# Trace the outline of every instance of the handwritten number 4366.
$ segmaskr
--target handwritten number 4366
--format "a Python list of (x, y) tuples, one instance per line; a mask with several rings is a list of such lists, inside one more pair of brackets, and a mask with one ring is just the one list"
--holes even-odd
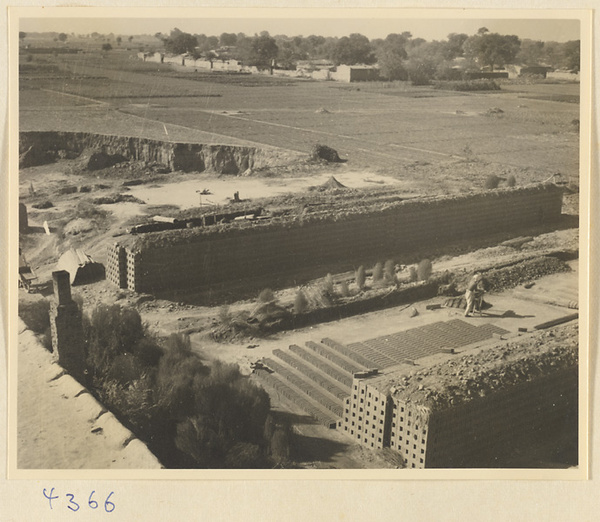
[[(68, 499), (67, 508), (75, 512), (81, 508), (80, 504), (75, 499), (75, 495), (69, 493), (64, 494)], [(43, 492), (44, 497), (48, 500), (50, 509), (53, 509), (52, 502), (60, 497), (58, 495), (54, 495), (54, 488), (51, 488), (49, 494), (44, 487)], [(110, 499), (114, 492), (110, 492), (104, 502), (104, 510), (109, 513), (113, 512), (116, 506)], [(97, 501), (93, 499), (95, 491), (92, 491), (88, 499), (88, 507), (92, 509), (96, 509), (100, 506)]]

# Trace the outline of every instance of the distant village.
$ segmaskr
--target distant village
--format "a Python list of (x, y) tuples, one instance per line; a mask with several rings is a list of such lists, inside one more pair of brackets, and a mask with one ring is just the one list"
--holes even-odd
[[(192, 53), (176, 54), (155, 51), (149, 52), (138, 52), (137, 57), (144, 62), (169, 63), (176, 68), (192, 69), (197, 72), (202, 71), (218, 71), (268, 75), (284, 77), (312, 79), (317, 80), (347, 82), (375, 81), (387, 78), (381, 75), (379, 65), (354, 64), (350, 65), (342, 64), (336, 65), (333, 61), (325, 59), (303, 60), (297, 61), (295, 69), (286, 69), (278, 67), (275, 58), (268, 68), (261, 68), (244, 64), (240, 61), (230, 57), (231, 49), (226, 47), (210, 51), (207, 57), (203, 56), (196, 58)], [(562, 69), (558, 70), (546, 65), (533, 65), (509, 64), (492, 71), (490, 67), (482, 67), (479, 71), (465, 70), (466, 58), (458, 57), (453, 60), (452, 69), (468, 80), (485, 79), (514, 79), (533, 75), (544, 78), (563, 80), (579, 81), (579, 72)]]

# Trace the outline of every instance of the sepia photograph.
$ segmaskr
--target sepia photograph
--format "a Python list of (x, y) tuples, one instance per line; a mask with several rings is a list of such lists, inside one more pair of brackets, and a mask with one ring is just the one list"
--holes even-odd
[(20, 11), (11, 30), (11, 204), (14, 211), (11, 280), (15, 330), (9, 348), (10, 419), (9, 468), (14, 476), (34, 477), (37, 470), (138, 470), (136, 477), (164, 477), (168, 470), (266, 470), (275, 479), (281, 471), (357, 472), (388, 478), (412, 478), (421, 470), (524, 472), (545, 470), (561, 478), (585, 478), (587, 471), (587, 355), (588, 217), (590, 122), (590, 37), (581, 12), (539, 11), (535, 17), (472, 11), (453, 13), (387, 11), (363, 16), (355, 11), (317, 10), (189, 13), (182, 9), (103, 11), (66, 9)]

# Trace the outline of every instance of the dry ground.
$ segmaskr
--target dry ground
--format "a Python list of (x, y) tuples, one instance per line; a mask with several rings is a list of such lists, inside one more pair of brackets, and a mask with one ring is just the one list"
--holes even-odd
[[(480, 188), (488, 175), (515, 176), (519, 184), (540, 181), (558, 172), (575, 186), (578, 178), (578, 135), (571, 121), (578, 118), (578, 104), (523, 98), (524, 87), (518, 92), (508, 89), (492, 94), (460, 94), (406, 86), (354, 85), (259, 78), (225, 82), (222, 77), (186, 76), (130, 59), (122, 51), (92, 67), (89, 55), (48, 58), (65, 61), (70, 73), (29, 75), (35, 79), (21, 81), (20, 130), (84, 131), (182, 141), (238, 144), (259, 143), (305, 152), (317, 141), (334, 147), (348, 163), (311, 170), (304, 165), (292, 166), (271, 178), (217, 179), (209, 174), (173, 174), (151, 177), (146, 184), (126, 191), (119, 176), (103, 177), (82, 170), (75, 160), (26, 169), (20, 173), (19, 194), (29, 208), (33, 232), (21, 237), (21, 246), (43, 283), (47, 283), (60, 254), (72, 246), (84, 249), (98, 261), (106, 262), (106, 248), (129, 222), (169, 209), (194, 205), (195, 189), (212, 188), (214, 199), (219, 201), (243, 186), (241, 197), (301, 191), (333, 174), (350, 187), (382, 182), (405, 195), (463, 192)], [(87, 310), (101, 301), (135, 305), (151, 328), (162, 334), (195, 329), (194, 347), (202, 357), (236, 362), (248, 372), (250, 363), (280, 347), (328, 336), (344, 341), (374, 338), (373, 332), (391, 332), (446, 318), (455, 311), (425, 312), (419, 303), (420, 316), (409, 318), (409, 310), (391, 309), (259, 340), (230, 344), (214, 343), (207, 335), (219, 310), (214, 308), (150, 299), (119, 290), (104, 281), (73, 289), (83, 297)], [(390, 465), (383, 455), (374, 454), (340, 440), (340, 435), (301, 418), (301, 414), (283, 401), (275, 406), (298, 416), (297, 431), (302, 437), (305, 467), (380, 467)], [(577, 279), (571, 272), (527, 290), (520, 288), (492, 299), (495, 307), (534, 317), (518, 319), (529, 327), (565, 312), (549, 302), (553, 292), (577, 297)], [(434, 259), (434, 270), (471, 270), (474, 266), (510, 260), (523, 253), (497, 246), (481, 245), (459, 252), (448, 251)], [(571, 228), (539, 236), (525, 247), (533, 252), (577, 248), (578, 230)], [(136, 195), (148, 204), (128, 203), (82, 207), (81, 203), (116, 191)], [(527, 85), (525, 95), (569, 94), (573, 86), (545, 85), (540, 90)], [(91, 185), (92, 193), (58, 194), (64, 185)], [(30, 204), (49, 198), (56, 206), (46, 210), (33, 210)], [(577, 193), (567, 197), (566, 212), (577, 215)], [(280, 300), (293, 299), (294, 288), (277, 293)], [(46, 236), (41, 226), (46, 220), (54, 233)], [(253, 300), (232, 304), (239, 309), (252, 306)], [(498, 107), (505, 112), (487, 116), (487, 109)], [(32, 183), (37, 195), (28, 194)], [(21, 293), (26, 300), (37, 297)], [(42, 292), (51, 293), (48, 284)]]

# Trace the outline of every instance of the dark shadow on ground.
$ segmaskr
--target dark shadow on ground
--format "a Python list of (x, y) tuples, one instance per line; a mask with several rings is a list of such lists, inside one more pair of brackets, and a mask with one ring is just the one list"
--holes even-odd
[(316, 461), (327, 463), (333, 461), (333, 457), (347, 450), (348, 444), (338, 442), (326, 439), (305, 436), (296, 434), (294, 438), (294, 460), (299, 462)]

